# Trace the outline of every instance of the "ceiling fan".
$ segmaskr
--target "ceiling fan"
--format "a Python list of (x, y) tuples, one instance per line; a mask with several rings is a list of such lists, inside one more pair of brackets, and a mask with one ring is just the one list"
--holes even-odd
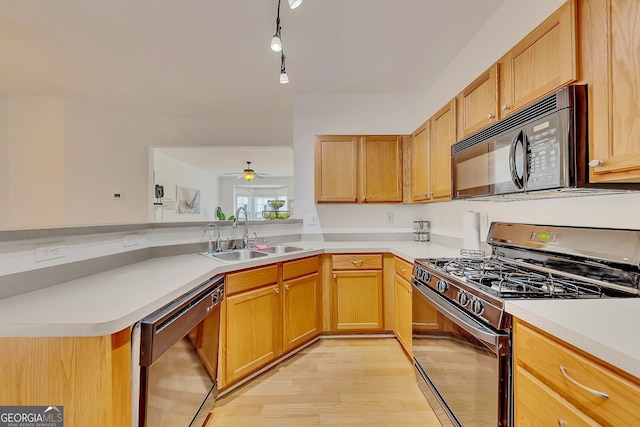
[(225, 173), (225, 175), (230, 175), (237, 176), (237, 178), (243, 178), (248, 181), (252, 181), (255, 178), (262, 178), (270, 176), (272, 174), (266, 173), (255, 172), (251, 167), (251, 162), (247, 160), (247, 167), (240, 173)]

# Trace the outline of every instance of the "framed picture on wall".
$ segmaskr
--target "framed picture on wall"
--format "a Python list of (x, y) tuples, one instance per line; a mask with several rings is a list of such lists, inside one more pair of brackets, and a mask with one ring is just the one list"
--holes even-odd
[(199, 189), (194, 189), (186, 187), (178, 186), (176, 187), (177, 207), (177, 214), (200, 214), (200, 205), (201, 193)]

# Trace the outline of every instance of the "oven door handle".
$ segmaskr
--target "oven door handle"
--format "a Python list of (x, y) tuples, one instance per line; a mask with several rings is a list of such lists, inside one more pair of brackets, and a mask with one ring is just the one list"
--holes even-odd
[(428, 287), (424, 286), (416, 286), (414, 283), (414, 287), (432, 304), (439, 310), (448, 316), (451, 321), (479, 340), (494, 347), (498, 344), (498, 340), (499, 334), (485, 327), (471, 318), (468, 318), (461, 310), (451, 303), (445, 300)]

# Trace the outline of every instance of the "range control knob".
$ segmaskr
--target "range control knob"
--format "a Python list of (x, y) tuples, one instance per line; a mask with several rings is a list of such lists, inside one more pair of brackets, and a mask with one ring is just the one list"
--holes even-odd
[(443, 280), (439, 280), (436, 285), (437, 290), (442, 293), (446, 292), (449, 288), (449, 284), (445, 281)]
[(419, 277), (426, 283), (430, 282), (431, 278), (431, 274), (427, 271), (423, 269), (422, 269), (419, 271), (420, 273)]
[(474, 313), (479, 315), (483, 313), (485, 308), (484, 306), (484, 302), (480, 300), (477, 299), (473, 301), (471, 305), (471, 309)]
[(464, 307), (466, 307), (469, 302), (470, 299), (468, 294), (466, 292), (462, 291), (458, 293), (457, 299), (458, 303), (459, 303)]

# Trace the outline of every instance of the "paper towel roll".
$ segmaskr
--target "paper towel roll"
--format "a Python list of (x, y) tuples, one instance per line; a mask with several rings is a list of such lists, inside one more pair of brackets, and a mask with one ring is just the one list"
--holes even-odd
[(471, 211), (463, 213), (463, 250), (474, 250), (472, 251), (480, 250), (480, 213)]

